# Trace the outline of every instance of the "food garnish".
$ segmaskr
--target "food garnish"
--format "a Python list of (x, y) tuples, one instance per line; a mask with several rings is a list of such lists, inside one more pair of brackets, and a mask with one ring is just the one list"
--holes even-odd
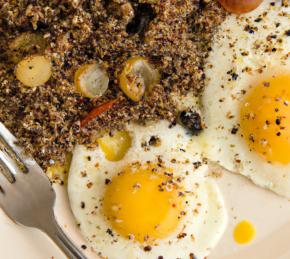
[(80, 125), (82, 127), (86, 126), (87, 124), (103, 113), (109, 110), (113, 107), (117, 100), (115, 99), (113, 100), (111, 100), (104, 103), (99, 106), (96, 107), (91, 111), (87, 114), (85, 118), (81, 120)]
[(50, 79), (52, 72), (52, 68), (51, 63), (45, 56), (37, 55), (32, 55), (34, 56), (29, 56), (20, 61), (17, 65), (15, 71), (15, 75), (18, 80), (26, 86), (30, 87), (34, 87), (39, 86), (45, 83)]
[(62, 184), (66, 184), (67, 182), (68, 172), (69, 172), (72, 156), (72, 155), (73, 154), (69, 153), (65, 156), (65, 160), (63, 164), (59, 163), (61, 162), (56, 162), (52, 160), (53, 164), (47, 168), (46, 173), (49, 178), (52, 182), (56, 182)]
[(151, 90), (151, 87), (159, 81), (159, 74), (157, 70), (153, 68), (149, 62), (145, 58), (141, 57), (131, 57), (125, 64), (125, 66), (120, 76), (119, 81), (119, 85), (123, 92), (133, 101), (137, 102), (141, 100), (144, 95), (146, 90)]
[(129, 148), (131, 147), (132, 141), (130, 134), (126, 131), (116, 131), (112, 133), (113, 134), (108, 133), (98, 139), (97, 141), (105, 155), (106, 159), (110, 161), (118, 161), (122, 159), (126, 154)]
[[(58, 4), (40, 0), (36, 3), (24, 4), (19, 1), (5, 1), (5, 8), (1, 9), (0, 22), (2, 31), (0, 37), (0, 93), (0, 109), (1, 119), (19, 140), (19, 141), (44, 169), (51, 165), (50, 159), (64, 163), (64, 154), (71, 151), (75, 143), (90, 143), (100, 136), (93, 135), (105, 129), (113, 132), (121, 128), (127, 123), (138, 120), (142, 122), (148, 120), (176, 120), (179, 111), (172, 98), (180, 94), (185, 96), (189, 92), (200, 93), (203, 88), (202, 65), (210, 47), (214, 29), (224, 21), (226, 12), (217, 1), (180, 1), (174, 4), (169, 1), (127, 1), (87, 1), (62, 1)], [(142, 83), (146, 82), (146, 89), (137, 103), (125, 95), (119, 86), (121, 73), (130, 57), (138, 57), (147, 62), (136, 62), (147, 65), (145, 71), (154, 71), (153, 75), (160, 75), (151, 77), (147, 86), (147, 77), (143, 78), (143, 72), (139, 74)], [(97, 94), (93, 99), (88, 94), (78, 91), (74, 81), (75, 73), (80, 66), (96, 63), (106, 71), (110, 80), (108, 89), (100, 98)], [(25, 87), (17, 78), (23, 81), (21, 76), (15, 76), (16, 65), (27, 58), (35, 55), (44, 56), (51, 62), (52, 72), (50, 80), (40, 87)], [(95, 107), (109, 100), (115, 99), (117, 95), (121, 98), (116, 111), (111, 110), (93, 120), (86, 128), (80, 129), (77, 124)], [(125, 84), (124, 89), (129, 87)]]
[(78, 68), (77, 72), (76, 70), (74, 81), (78, 91), (84, 96), (89, 98), (93, 98), (98, 97), (104, 94), (106, 91), (108, 87), (109, 82), (109, 78), (105, 70), (98, 64), (85, 64)]

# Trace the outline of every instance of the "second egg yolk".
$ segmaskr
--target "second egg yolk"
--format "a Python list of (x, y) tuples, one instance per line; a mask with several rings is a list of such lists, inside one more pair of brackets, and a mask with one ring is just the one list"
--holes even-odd
[(263, 81), (251, 90), (242, 103), (240, 114), (240, 126), (242, 135), (246, 140), (251, 150), (252, 150), (260, 154), (269, 162), (273, 163), (277, 162), (282, 164), (286, 164), (290, 163), (290, 74), (273, 77)]
[(164, 174), (152, 172), (152, 169), (138, 169), (137, 172), (129, 169), (113, 178), (111, 183), (107, 187), (104, 197), (103, 206), (104, 214), (111, 224), (113, 229), (124, 237), (133, 239), (140, 242), (148, 242), (166, 237), (176, 230), (179, 223), (182, 210), (183, 199), (179, 194), (178, 188), (170, 182), (171, 178)]

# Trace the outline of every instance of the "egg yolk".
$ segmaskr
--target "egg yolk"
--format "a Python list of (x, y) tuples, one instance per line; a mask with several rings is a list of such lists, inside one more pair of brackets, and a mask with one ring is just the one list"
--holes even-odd
[(130, 169), (114, 177), (106, 189), (103, 202), (103, 207), (104, 213), (111, 224), (113, 229), (126, 238), (133, 239), (140, 242), (145, 242), (149, 243), (154, 240), (164, 238), (171, 234), (178, 226), (182, 212), (183, 199), (179, 192), (179, 187), (172, 183), (172, 178), (163, 173), (152, 172), (152, 169), (139, 169), (136, 171)]
[(240, 126), (242, 135), (246, 140), (251, 150), (253, 150), (264, 157), (269, 163), (277, 162), (283, 164), (288, 164), (290, 161), (290, 84), (290, 74), (288, 75), (280, 75), (263, 81), (251, 90), (242, 103), (240, 114)]
[(234, 230), (234, 240), (239, 244), (245, 244), (251, 242), (255, 236), (256, 232), (254, 227), (250, 222), (246, 221), (240, 221), (242, 222), (238, 223)]

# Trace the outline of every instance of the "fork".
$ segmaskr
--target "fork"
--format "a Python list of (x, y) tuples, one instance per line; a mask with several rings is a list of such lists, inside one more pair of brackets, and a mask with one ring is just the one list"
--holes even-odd
[(64, 253), (69, 259), (83, 259), (87, 258), (82, 253), (71, 241), (62, 230), (56, 221), (53, 209), (55, 201), (55, 193), (49, 180), (41, 168), (32, 157), (28, 156), (21, 147), (18, 146), (16, 138), (12, 135), (4, 125), (0, 121), (0, 205), (9, 218), (18, 223), (30, 227), (37, 228), (46, 233)]

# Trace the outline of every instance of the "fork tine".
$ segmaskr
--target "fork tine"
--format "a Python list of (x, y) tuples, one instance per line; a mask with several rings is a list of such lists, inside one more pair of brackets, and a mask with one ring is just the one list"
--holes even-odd
[(1, 172), (6, 178), (10, 183), (14, 183), (15, 181), (15, 176), (17, 173), (17, 172), (14, 161), (6, 154), (0, 149), (0, 164), (2, 168)]
[[(4, 174), (0, 172), (0, 207), (12, 221), (17, 222), (14, 220), (13, 213), (11, 213), (11, 205), (14, 205), (12, 204), (11, 203), (11, 195), (13, 196), (15, 193), (15, 187), (11, 184), (8, 181)], [(0, 165), (0, 169), (1, 171), (1, 167)]]
[(16, 139), (2, 123), (0, 121), (0, 147), (4, 148), (7, 154), (17, 162), (17, 166), (25, 173), (27, 173), (29, 171), (20, 153), (21, 153), (22, 149), (21, 148), (16, 146), (15, 144), (17, 141)]
[[(8, 185), (4, 182), (8, 180), (6, 178), (5, 180), (2, 174), (3, 173), (0, 173), (0, 198), (1, 196), (6, 194), (7, 189), (5, 187)], [(3, 170), (0, 166), (0, 171), (1, 171)], [(1, 205), (1, 201), (0, 202)], [(0, 199), (1, 200), (1, 197)]]
[(4, 174), (4, 172), (6, 169), (2, 167), (2, 164), (0, 164), (0, 204), (2, 208), (5, 204), (5, 199), (7, 195), (10, 190), (10, 185), (11, 185), (7, 178)]

